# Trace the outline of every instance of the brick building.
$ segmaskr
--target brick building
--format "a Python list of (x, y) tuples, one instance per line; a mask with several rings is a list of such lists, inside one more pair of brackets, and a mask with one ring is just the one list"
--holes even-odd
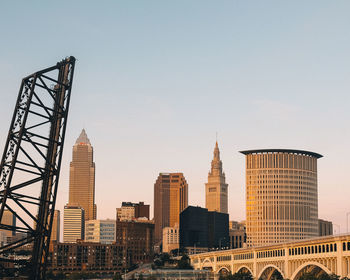
[(121, 245), (123, 248), (123, 257), (126, 257), (128, 263), (135, 264), (149, 262), (153, 260), (153, 253), (154, 231), (154, 223), (148, 220), (135, 220), (131, 221), (116, 221), (116, 243)]

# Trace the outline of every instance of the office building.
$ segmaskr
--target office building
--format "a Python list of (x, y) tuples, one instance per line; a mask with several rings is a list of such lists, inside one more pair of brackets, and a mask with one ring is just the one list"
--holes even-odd
[(173, 227), (177, 224), (179, 224), (180, 215), (181, 211), (187, 207), (188, 203), (188, 186), (184, 176), (182, 173), (160, 173), (154, 185), (154, 211), (155, 233), (155, 243), (159, 244), (162, 239), (163, 227)]
[(246, 225), (245, 221), (237, 222), (239, 221), (229, 221), (229, 229), (232, 230), (244, 230), (246, 229)]
[(117, 220), (124, 221), (126, 221), (144, 217), (148, 219), (149, 219), (149, 213), (150, 205), (145, 205), (144, 202), (135, 203), (129, 202), (122, 202), (122, 206), (119, 208), (117, 208)]
[(229, 247), (229, 214), (213, 211), (208, 211), (208, 245), (209, 249), (228, 249)]
[[(16, 218), (14, 214), (9, 210), (8, 209), (4, 209), (3, 215), (2, 217), (1, 224), (7, 225), (15, 227), (16, 225)], [(0, 229), (1, 235), (4, 242), (7, 243), (7, 239), (9, 241), (11, 240), (15, 237), (16, 233), (14, 230), (10, 230)]]
[(60, 242), (60, 211), (55, 209), (54, 214), (52, 226), (51, 236), (50, 240), (51, 242), (54, 241)]
[(85, 212), (85, 220), (96, 220), (95, 188), (95, 164), (93, 160), (93, 148), (90, 142), (84, 129), (83, 129), (75, 144), (73, 148), (72, 160), (70, 164), (69, 193), (69, 205), (75, 205), (79, 206), (83, 208)]
[(323, 219), (318, 219), (318, 222), (319, 236), (324, 236), (333, 235), (333, 223), (331, 221), (321, 220)]
[(276, 149), (270, 149), (266, 150), (259, 150), (241, 151), (246, 157), (246, 210), (247, 246), (257, 246), (315, 237), (318, 236), (318, 208), (317, 185), (317, 159), (323, 156), (316, 153), (298, 150)]
[(246, 231), (245, 222), (230, 221), (229, 224), (229, 229), (230, 247), (231, 249), (242, 248), (245, 246), (246, 242)]
[(222, 162), (220, 159), (220, 152), (218, 147), (218, 143), (216, 142), (213, 159), (211, 163), (211, 170), (208, 175), (208, 183), (205, 184), (206, 192), (206, 208), (210, 211), (215, 211), (224, 213), (228, 213), (228, 184), (226, 184), (225, 175), (222, 168)]
[(229, 218), (228, 214), (214, 211), (209, 211), (205, 208), (190, 206), (180, 213), (180, 248), (189, 250), (190, 251), (199, 252), (211, 249), (221, 249), (229, 247)]
[(85, 241), (88, 242), (95, 242), (105, 244), (110, 244), (116, 241), (116, 221), (114, 220), (90, 220), (85, 222)]
[(84, 209), (79, 206), (66, 205), (64, 208), (64, 221), (63, 238), (64, 242), (75, 242), (78, 240), (84, 240), (84, 227), (85, 223), (84, 216)]
[(175, 227), (167, 227), (163, 228), (162, 248), (162, 252), (165, 253), (170, 253), (172, 250), (179, 249), (179, 234), (180, 234), (178, 225), (173, 226)]
[(123, 256), (127, 259), (129, 263), (136, 264), (141, 263), (145, 263), (149, 262), (153, 260), (154, 229), (154, 224), (152, 221), (141, 219), (129, 221), (116, 221), (116, 243), (123, 247)]

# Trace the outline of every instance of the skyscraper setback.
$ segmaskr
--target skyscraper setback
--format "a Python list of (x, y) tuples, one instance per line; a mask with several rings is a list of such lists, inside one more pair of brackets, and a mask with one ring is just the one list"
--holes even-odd
[(155, 242), (158, 243), (162, 240), (162, 231), (164, 227), (174, 227), (175, 225), (179, 225), (179, 219), (181, 211), (185, 209), (188, 205), (188, 185), (182, 173), (160, 173), (155, 183), (154, 188), (154, 211), (155, 233)]
[(217, 141), (214, 150), (214, 157), (211, 163), (211, 170), (208, 175), (208, 183), (206, 183), (206, 208), (210, 211), (215, 211), (223, 213), (228, 213), (228, 185), (225, 180), (225, 174), (222, 170), (222, 162), (220, 159), (220, 153)]
[(74, 146), (73, 147), (73, 151), (72, 160), (70, 164), (70, 175), (69, 198), (69, 205), (74, 206), (81, 206), (84, 210), (85, 216), (85, 220), (95, 220), (97, 215), (97, 211), (95, 201), (95, 164), (93, 161), (93, 148), (90, 142), (84, 129), (83, 129)]

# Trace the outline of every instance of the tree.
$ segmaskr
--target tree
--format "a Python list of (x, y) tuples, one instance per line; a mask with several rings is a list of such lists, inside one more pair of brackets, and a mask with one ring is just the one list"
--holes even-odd
[(193, 268), (190, 264), (190, 260), (188, 256), (189, 255), (184, 254), (178, 262), (177, 267), (177, 268), (182, 269), (193, 269)]
[(169, 261), (170, 259), (170, 255), (168, 253), (164, 253), (160, 255), (160, 258), (163, 263), (165, 263)]
[(119, 272), (118, 272), (114, 274), (113, 280), (122, 280), (122, 278)]

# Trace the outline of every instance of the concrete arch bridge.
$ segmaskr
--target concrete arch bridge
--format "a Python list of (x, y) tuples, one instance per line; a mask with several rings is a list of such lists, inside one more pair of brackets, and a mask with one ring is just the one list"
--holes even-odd
[(324, 273), (331, 274), (333, 273), (342, 277), (350, 277), (350, 234), (344, 235), (330, 236), (272, 245), (260, 247), (246, 248), (218, 251), (209, 252), (198, 254), (190, 255), (191, 263), (196, 270), (208, 270), (212, 271), (216, 274), (220, 274), (242, 272), (249, 272), (257, 280), (266, 280), (283, 279), (298, 280), (303, 273), (308, 272), (318, 276)]

